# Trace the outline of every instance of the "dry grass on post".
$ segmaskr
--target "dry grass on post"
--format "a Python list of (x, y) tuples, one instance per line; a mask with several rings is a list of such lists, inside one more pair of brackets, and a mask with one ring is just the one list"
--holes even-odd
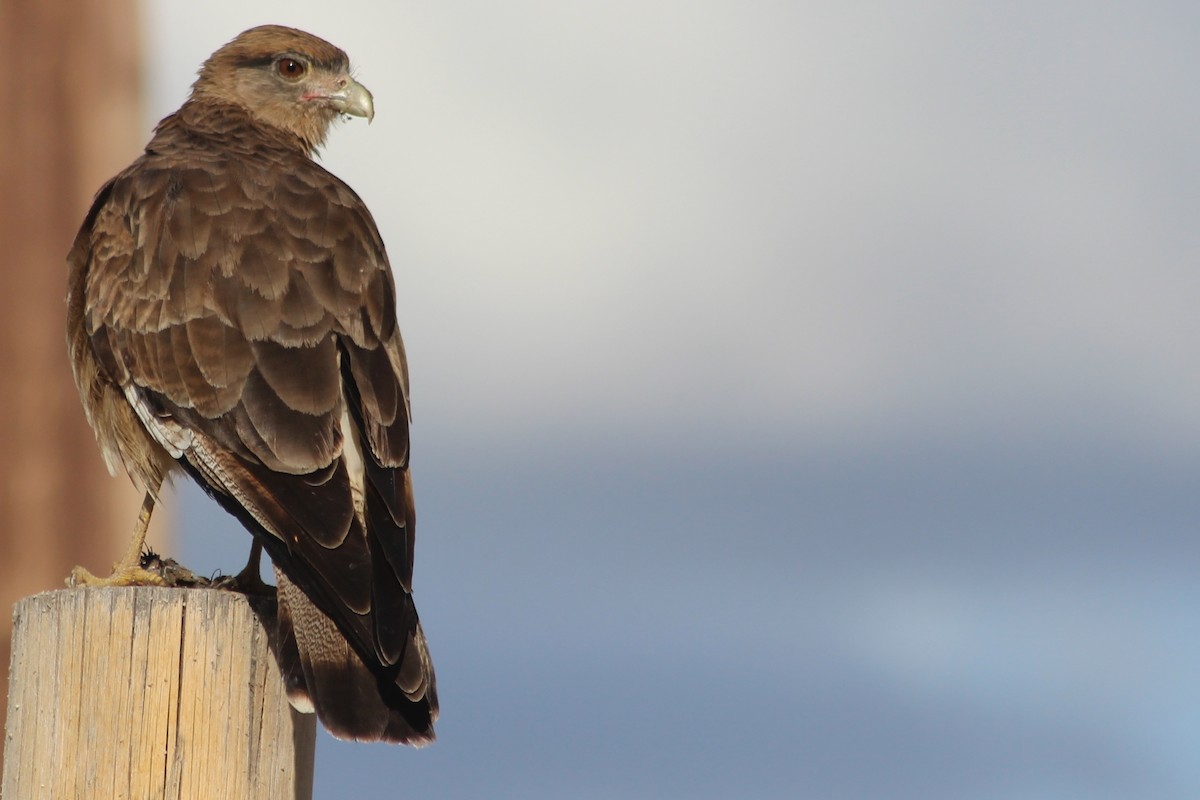
[(297, 714), (288, 704), (268, 634), (273, 629), (274, 601), (221, 590), (138, 587), (110, 589), (78, 588), (44, 593), (20, 600), (15, 612), (4, 770), (0, 792), (6, 800), (77, 797), (279, 799), (311, 798), (315, 727), (314, 716)]

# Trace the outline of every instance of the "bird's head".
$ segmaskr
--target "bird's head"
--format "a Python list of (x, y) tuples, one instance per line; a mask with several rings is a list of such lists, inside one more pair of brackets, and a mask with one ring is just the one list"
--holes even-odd
[(291, 28), (269, 25), (249, 29), (215, 52), (203, 65), (193, 89), (193, 98), (209, 98), (239, 106), (261, 121), (294, 134), (304, 141), (310, 151), (322, 144), (332, 122), (342, 114), (374, 119), (372, 93), (351, 77), (348, 57), (342, 50), (316, 36)]

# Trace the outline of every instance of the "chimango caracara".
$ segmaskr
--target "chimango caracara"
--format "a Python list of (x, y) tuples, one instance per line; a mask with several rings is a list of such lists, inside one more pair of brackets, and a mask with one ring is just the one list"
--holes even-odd
[(285, 27), (265, 26), (245, 31), (206, 60), (185, 104), (159, 124), (143, 155), (100, 189), (69, 254), (68, 346), (78, 390), (111, 472), (121, 465), (147, 493), (131, 547), (111, 578), (100, 580), (77, 568), (75, 582), (115, 584), (162, 581), (138, 565), (146, 527), (162, 481), (179, 470), (189, 475), (254, 534), (251, 562), (242, 576), (252, 581), (262, 547), (275, 563), (282, 661), (301, 665), (287, 676), (293, 705), (312, 710), (336, 737), (421, 744), (431, 741), (438, 709), (433, 668), (410, 591), (414, 552), (414, 509), (409, 467), (407, 366), (395, 315), (394, 285), (380, 233), (359, 196), (311, 159), (340, 114), (373, 118), (372, 95), (351, 77), (346, 53), (317, 37)]

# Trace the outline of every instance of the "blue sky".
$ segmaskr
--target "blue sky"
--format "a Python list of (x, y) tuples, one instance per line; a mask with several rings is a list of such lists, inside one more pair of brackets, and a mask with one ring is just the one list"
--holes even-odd
[[(623, 797), (1193, 798), (1200, 789), (1196, 535), (1200, 376), (1194, 363), (1200, 112), (1194, 98), (1200, 12), (1186, 4), (1050, 3), (318, 3), (299, 0), (286, 8), (258, 3), (146, 4), (147, 127), (181, 103), (202, 59), (242, 29), (269, 21), (302, 27), (345, 48), (377, 103), (375, 123), (348, 122), (333, 133), (322, 162), (356, 188), (374, 212), (392, 258), (412, 373), (419, 517), (417, 598), (437, 663), (445, 707), (438, 745), (421, 752), (320, 742), (318, 797), (344, 784), (433, 796)], [(188, 489), (177, 506), (182, 553), (199, 569), (240, 567), (246, 535)]]

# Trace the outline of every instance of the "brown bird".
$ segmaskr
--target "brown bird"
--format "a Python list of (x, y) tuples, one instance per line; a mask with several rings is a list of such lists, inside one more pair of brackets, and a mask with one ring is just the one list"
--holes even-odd
[(333, 735), (343, 738), (422, 744), (431, 741), (438, 710), (434, 672), (411, 594), (415, 513), (409, 467), (407, 362), (395, 317), (395, 289), (383, 243), (370, 213), (355, 192), (311, 158), (340, 114), (374, 118), (372, 95), (350, 76), (347, 54), (324, 40), (298, 30), (264, 25), (242, 33), (206, 60), (185, 104), (159, 123), (143, 155), (99, 190), (69, 254), (68, 347), (81, 400), (111, 472), (120, 466), (147, 492), (130, 548), (110, 579), (99, 580), (77, 567), (77, 583), (156, 583), (162, 579), (138, 566), (146, 528), (163, 479), (182, 470), (253, 533), (254, 545), (243, 579), (254, 580), (263, 547), (275, 563), (282, 663), (292, 666), (288, 692), (296, 707), (315, 712)]

